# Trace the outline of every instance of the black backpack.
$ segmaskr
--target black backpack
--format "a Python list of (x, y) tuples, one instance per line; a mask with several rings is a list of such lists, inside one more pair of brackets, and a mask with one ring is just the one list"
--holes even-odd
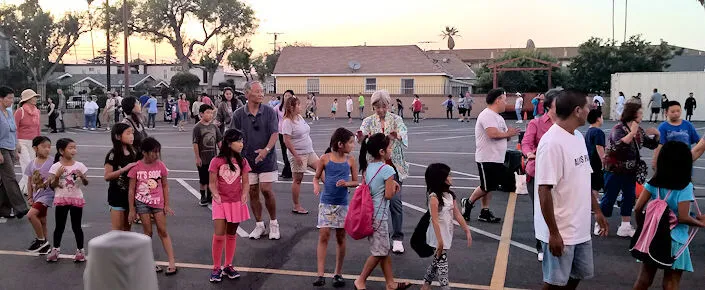
[(432, 256), (435, 253), (435, 249), (427, 244), (426, 238), (426, 234), (430, 224), (430, 211), (427, 211), (421, 218), (418, 223), (412, 235), (410, 242), (412, 248), (419, 256), (423, 258)]

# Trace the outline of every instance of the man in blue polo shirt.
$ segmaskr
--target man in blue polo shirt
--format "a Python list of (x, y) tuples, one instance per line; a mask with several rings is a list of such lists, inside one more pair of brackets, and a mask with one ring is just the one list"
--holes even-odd
[(262, 219), (262, 206), (260, 202), (260, 190), (264, 198), (266, 207), (270, 217), (270, 226), (269, 239), (280, 239), (279, 226), (276, 217), (276, 203), (272, 185), (278, 178), (276, 155), (274, 148), (278, 138), (278, 115), (270, 106), (262, 104), (264, 100), (263, 88), (261, 83), (256, 81), (246, 83), (244, 89), (248, 101), (246, 106), (242, 106), (233, 113), (230, 127), (242, 131), (244, 146), (242, 153), (243, 157), (247, 160), (252, 170), (249, 174), (250, 189), (249, 194), (251, 207), (256, 220), (256, 227), (248, 237), (258, 240), (266, 231), (265, 225)]

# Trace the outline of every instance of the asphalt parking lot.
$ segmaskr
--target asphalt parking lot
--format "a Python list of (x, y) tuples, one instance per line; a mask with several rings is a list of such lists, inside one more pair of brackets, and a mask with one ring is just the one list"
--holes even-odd
[[(311, 285), (316, 275), (316, 249), (318, 234), (316, 227), (316, 212), (318, 201), (312, 191), (311, 174), (305, 176), (301, 198), (304, 207), (312, 212), (308, 215), (295, 215), (291, 213), (290, 181), (279, 181), (274, 186), (277, 198), (278, 215), (282, 237), (279, 241), (239, 239), (234, 263), (243, 276), (238, 280), (225, 280), (219, 284), (210, 284), (212, 222), (209, 208), (197, 206), (198, 182), (191, 143), (191, 131), (180, 133), (165, 123), (159, 123), (157, 129), (148, 133), (162, 142), (162, 157), (170, 172), (170, 196), (175, 215), (167, 218), (180, 272), (175, 276), (159, 275), (160, 289), (316, 289)], [(494, 192), (490, 209), (504, 221), (498, 224), (488, 224), (472, 220), (473, 246), (467, 249), (463, 231), (455, 231), (454, 243), (449, 255), (451, 287), (458, 289), (487, 289), (491, 288), (538, 289), (542, 284), (542, 274), (533, 245), (534, 241), (532, 211), (528, 196)], [(393, 270), (399, 280), (420, 283), (431, 260), (419, 258), (407, 243), (418, 220), (426, 210), (424, 174), (425, 166), (437, 162), (447, 163), (453, 170), (454, 190), (460, 196), (467, 196), (479, 183), (474, 156), (474, 123), (461, 123), (456, 120), (423, 120), (419, 125), (408, 121), (410, 146), (406, 152), (411, 176), (403, 184), (405, 246), (406, 254), (393, 256)], [(58, 264), (47, 264), (43, 258), (23, 252), (35, 236), (28, 221), (11, 219), (0, 224), (0, 289), (24, 289), (33, 288), (82, 289), (83, 264), (75, 264), (69, 259), (62, 259)], [(110, 147), (109, 135), (104, 131), (87, 132), (73, 129), (65, 133), (49, 135), (54, 140), (63, 137), (73, 138), (78, 144), (78, 160), (88, 165), (90, 182), (84, 193), (87, 201), (82, 224), (87, 240), (109, 231), (110, 225), (107, 201), (107, 183), (102, 179), (104, 158)], [(581, 283), (581, 289), (630, 289), (638, 273), (639, 265), (627, 251), (629, 240), (615, 236), (619, 218), (616, 213), (610, 220), (610, 237), (593, 239), (596, 277)], [(695, 273), (685, 273), (681, 283), (681, 289), (697, 289), (705, 285), (705, 263), (701, 258), (705, 253), (705, 237), (700, 233), (690, 247)], [(317, 154), (322, 154), (326, 148), (331, 134), (337, 127), (345, 127), (355, 131), (359, 125), (359, 119), (349, 125), (346, 120), (321, 120), (313, 124), (311, 134)], [(367, 241), (348, 240), (347, 254), (343, 269), (346, 279), (353, 279), (358, 275), (369, 252)], [(705, 200), (705, 161), (700, 160), (695, 163), (694, 173), (695, 195)], [(62, 250), (63, 254), (73, 254), (76, 244), (68, 227), (63, 238)], [(384, 289), (381, 271), (375, 270), (367, 289)], [(332, 272), (335, 260), (335, 245), (331, 242), (328, 249), (326, 272)], [(161, 245), (155, 236), (154, 250), (157, 261), (167, 261)], [(243, 234), (254, 229), (254, 219), (241, 224)], [(705, 131), (705, 122), (694, 124), (701, 134)], [(53, 232), (53, 208), (49, 214), (49, 230)], [(641, 155), (648, 159), (653, 153), (645, 148)], [(347, 289), (353, 289), (352, 280), (347, 280)], [(333, 289), (329, 278), (328, 285), (319, 289)], [(615, 123), (609, 122), (602, 129), (609, 129)], [(511, 149), (516, 146), (516, 137), (510, 144)], [(659, 274), (653, 285), (660, 285)], [(509, 121), (508, 125), (526, 126)], [(133, 227), (133, 231), (140, 232), (142, 227)]]

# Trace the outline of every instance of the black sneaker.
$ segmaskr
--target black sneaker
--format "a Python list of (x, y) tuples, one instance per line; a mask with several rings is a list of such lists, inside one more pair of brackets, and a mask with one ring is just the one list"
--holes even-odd
[(48, 255), (51, 251), (52, 248), (50, 244), (48, 242), (44, 247), (40, 248), (37, 253), (40, 255)]
[(341, 275), (334, 275), (333, 280), (333, 287), (338, 288), (345, 287), (346, 284), (345, 281)]
[(27, 250), (29, 252), (35, 253), (39, 251), (39, 250), (49, 244), (48, 243), (46, 240), (42, 241), (38, 239), (35, 239)]
[(313, 282), (313, 286), (320, 287), (325, 285), (325, 278), (321, 276), (319, 276), (316, 281)]
[(201, 196), (199, 201), (199, 205), (202, 206), (206, 206), (208, 205), (208, 201), (206, 197), (206, 194), (205, 193), (201, 193)]
[(212, 194), (210, 190), (207, 190), (206, 193), (206, 201), (208, 204), (212, 204)]
[(495, 217), (492, 212), (488, 209), (482, 209), (480, 214), (478, 218), (479, 221), (491, 223), (499, 223), (501, 220), (501, 218)]
[(470, 221), (470, 217), (471, 211), (474, 206), (469, 200), (468, 198), (462, 198), (460, 204), (461, 208), (460, 208), (462, 216), (463, 216), (466, 221)]

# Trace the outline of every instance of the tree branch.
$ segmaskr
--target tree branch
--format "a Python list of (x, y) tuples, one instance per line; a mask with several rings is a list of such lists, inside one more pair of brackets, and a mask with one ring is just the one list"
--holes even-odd
[[(201, 41), (197, 40), (193, 40), (190, 44), (187, 53), (184, 55), (189, 58), (191, 58), (190, 57), (194, 51), (196, 45), (200, 45), (202, 46), (206, 44), (213, 36), (220, 32), (220, 31), (224, 26), (225, 25), (221, 23), (220, 25), (213, 29), (211, 33), (210, 34), (206, 33), (206, 35), (205, 39)], [(204, 27), (204, 32), (206, 32), (205, 25), (205, 20), (203, 20), (202, 23), (203, 29)]]

